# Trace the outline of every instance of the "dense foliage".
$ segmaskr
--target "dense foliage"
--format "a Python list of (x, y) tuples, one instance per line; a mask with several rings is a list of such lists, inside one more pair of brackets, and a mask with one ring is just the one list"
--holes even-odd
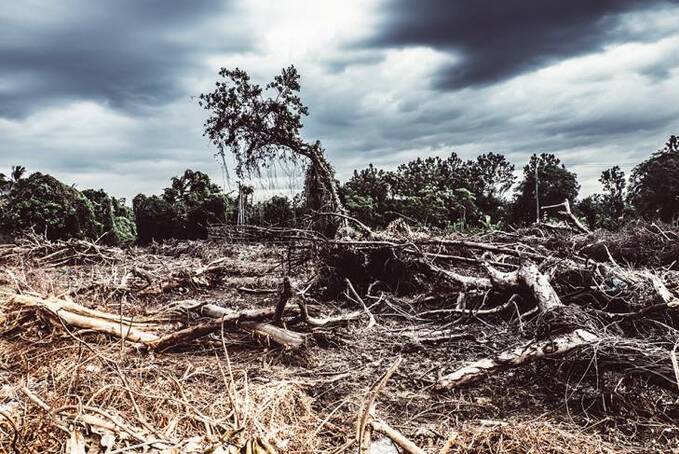
[(0, 214), (0, 227), (7, 231), (18, 232), (28, 231), (43, 234), (50, 239), (77, 238), (96, 238), (100, 228), (98, 224), (92, 203), (79, 191), (62, 183), (52, 176), (37, 172), (25, 178), (13, 178), (9, 188), (5, 179), (4, 192)]
[(528, 163), (523, 170), (523, 178), (519, 183), (516, 189), (516, 194), (512, 209), (513, 213), (512, 220), (517, 224), (528, 224), (535, 221), (537, 216), (536, 209), (536, 178), (538, 183), (538, 198), (540, 207), (555, 205), (566, 201), (574, 201), (578, 194), (580, 187), (575, 173), (568, 171), (558, 158), (552, 154), (543, 153), (539, 155), (532, 155)]
[(679, 137), (672, 135), (664, 148), (655, 153), (647, 160), (641, 163), (633, 169), (630, 180), (629, 199), (639, 216), (650, 220), (657, 219), (667, 222), (676, 221), (679, 216)]
[(476, 160), (464, 162), (453, 152), (447, 159), (433, 157), (424, 159), (420, 158), (401, 165), (394, 171), (388, 172), (371, 166), (360, 171), (354, 171), (354, 176), (342, 187), (347, 207), (352, 215), (369, 225), (383, 227), (397, 218), (404, 218), (412, 222), (439, 228), (465, 228), (487, 222), (486, 216), (496, 219), (500, 217), (504, 203), (502, 196), (514, 182), (513, 166), (501, 155), (491, 153), (479, 156)]
[(161, 196), (152, 196), (148, 197), (142, 194), (137, 195), (132, 202), (137, 226), (139, 243), (147, 243), (154, 240), (159, 241), (170, 238), (189, 239), (206, 238), (208, 225), (214, 223), (224, 223), (227, 219), (227, 214), (231, 205), (231, 200), (222, 192), (218, 186), (212, 183), (207, 175), (201, 172), (188, 169), (181, 177), (172, 177), (170, 187), (166, 188)]
[[(444, 159), (439, 157), (417, 158), (389, 171), (371, 165), (355, 172), (341, 188), (341, 195), (347, 214), (374, 228), (383, 228), (396, 219), (433, 228), (449, 230), (492, 229), (501, 224), (520, 226), (534, 222), (536, 215), (535, 187), (537, 177), (540, 207), (569, 201), (577, 215), (592, 229), (617, 230), (632, 220), (640, 218), (673, 222), (679, 218), (679, 139), (672, 135), (664, 147), (634, 168), (629, 181), (618, 165), (603, 171), (599, 179), (603, 190), (578, 201), (579, 186), (575, 173), (570, 171), (552, 154), (533, 155), (523, 169), (523, 178), (515, 185), (514, 167), (503, 155), (492, 153), (480, 155), (475, 160), (463, 161), (454, 153)], [(208, 225), (215, 223), (236, 223), (239, 203), (244, 222), (264, 226), (319, 227), (318, 219), (330, 210), (332, 202), (314, 166), (309, 166), (303, 191), (292, 199), (276, 195), (266, 200), (256, 200), (252, 187), (244, 186), (238, 199), (232, 200), (202, 172), (189, 170), (174, 178), (160, 196), (139, 194), (133, 201), (133, 209), (125, 205), (125, 200), (109, 196), (104, 190), (78, 191), (48, 175), (36, 173), (24, 178), (25, 167), (15, 165), (8, 176), (0, 173), (0, 232), (37, 232), (51, 239), (72, 238), (96, 239), (111, 244), (119, 244), (138, 239), (142, 244), (171, 238), (186, 239), (206, 238)], [(327, 233), (332, 235), (334, 226), (327, 222)], [(507, 193), (513, 186), (514, 198), (508, 198)]]
[(108, 244), (120, 244), (130, 242), (136, 240), (136, 226), (133, 213), (131, 209), (125, 205), (125, 200), (109, 196), (103, 189), (97, 190), (89, 189), (81, 192), (92, 204), (97, 224), (97, 234), (99, 239)]
[(617, 165), (611, 168), (603, 171), (599, 180), (602, 184), (603, 188), (603, 194), (597, 193), (587, 197), (580, 202), (578, 207), (590, 228), (602, 228), (610, 230), (615, 230), (625, 224), (625, 215), (629, 208), (625, 199), (625, 195), (626, 181), (624, 173)]
[(287, 197), (274, 195), (269, 199), (259, 202), (253, 207), (251, 221), (259, 225), (269, 227), (293, 227), (297, 226), (297, 213), (291, 202)]

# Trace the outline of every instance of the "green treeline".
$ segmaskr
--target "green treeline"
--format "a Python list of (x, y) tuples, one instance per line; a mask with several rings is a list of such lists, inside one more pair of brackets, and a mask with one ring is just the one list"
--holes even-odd
[[(436, 229), (462, 231), (495, 229), (501, 226), (524, 226), (536, 221), (536, 187), (540, 206), (554, 205), (569, 199), (576, 214), (592, 229), (600, 228), (614, 230), (635, 219), (675, 222), (679, 219), (679, 139), (672, 135), (664, 147), (636, 166), (628, 177), (616, 166), (603, 171), (599, 180), (602, 185), (602, 192), (577, 200), (580, 187), (576, 176), (553, 154), (532, 155), (517, 178), (515, 166), (501, 154), (489, 153), (465, 162), (454, 153), (446, 158), (418, 158), (389, 171), (371, 165), (355, 172), (341, 188), (340, 195), (349, 215), (374, 228), (383, 228), (400, 217), (410, 223)], [(202, 172), (189, 170), (171, 180), (160, 196), (136, 195), (130, 208), (124, 200), (111, 196), (102, 190), (77, 190), (48, 175), (37, 172), (27, 176), (25, 167), (15, 166), (8, 176), (0, 173), (0, 231), (15, 234), (29, 231), (44, 235), (50, 239), (78, 238), (96, 240), (109, 244), (160, 241), (171, 238), (184, 239), (206, 238), (209, 224), (236, 222), (239, 205), (245, 211), (247, 223), (266, 226), (307, 227), (310, 219), (317, 215), (312, 190), (307, 189), (292, 199), (276, 195), (265, 201), (253, 202), (251, 187), (241, 190), (242, 202), (225, 193)]]

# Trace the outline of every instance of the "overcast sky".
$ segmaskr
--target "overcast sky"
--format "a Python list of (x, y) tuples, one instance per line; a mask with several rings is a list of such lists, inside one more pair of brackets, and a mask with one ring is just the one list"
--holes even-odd
[(304, 129), (305, 138), (322, 141), (342, 181), (369, 162), (388, 169), (418, 156), (446, 156), (453, 150), (465, 159), (490, 151), (506, 154), (520, 168), (532, 152), (554, 152), (579, 176), (585, 195), (599, 189), (598, 174), (616, 163), (627, 170), (661, 146), (671, 133), (679, 133), (679, 0), (322, 0), (106, 0), (26, 0), (0, 3), (0, 172), (17, 163), (55, 176), (82, 189), (93, 186), (129, 198), (140, 192), (158, 193), (171, 177), (190, 167), (208, 172), (221, 184), (224, 178), (200, 129), (205, 118), (194, 97), (212, 88), (219, 68), (239, 66), (264, 83), (289, 63), (296, 65), (302, 76), (302, 98), (311, 110)]

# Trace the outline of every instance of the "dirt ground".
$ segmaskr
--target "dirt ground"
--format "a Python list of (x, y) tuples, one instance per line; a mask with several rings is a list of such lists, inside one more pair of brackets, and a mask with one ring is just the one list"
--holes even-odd
[[(302, 349), (286, 349), (262, 337), (241, 331), (224, 330), (163, 352), (149, 352), (123, 340), (92, 331), (61, 326), (4, 307), (0, 313), (0, 449), (4, 452), (63, 452), (82, 437), (88, 452), (221, 452), (214, 447), (231, 445), (244, 452), (316, 453), (355, 452), (357, 418), (371, 386), (401, 357), (401, 364), (375, 399), (374, 414), (427, 452), (555, 452), (667, 452), (679, 450), (679, 406), (677, 394), (642, 377), (600, 369), (596, 361), (549, 359), (499, 373), (476, 383), (450, 390), (437, 389), (438, 378), (457, 369), (463, 363), (515, 347), (518, 339), (528, 340), (521, 317), (500, 315), (492, 317), (459, 316), (437, 311), (456, 302), (456, 293), (429, 299), (416, 292), (398, 296), (375, 289), (361, 292), (376, 322), (372, 327), (368, 315), (338, 326), (313, 328), (286, 316), (285, 326), (310, 336)], [(278, 289), (288, 265), (292, 282), (301, 287), (317, 273), (317, 259), (302, 250), (289, 252), (287, 246), (188, 242), (105, 252), (99, 259), (75, 260), (14, 255), (1, 262), (0, 287), (5, 292), (66, 298), (87, 307), (140, 319), (164, 313), (178, 301), (197, 300), (236, 310), (275, 307), (277, 293), (253, 293), (247, 289)], [(146, 293), (129, 290), (140, 275), (136, 268), (159, 279), (180, 269), (194, 270), (221, 258), (224, 272), (216, 279)], [(319, 293), (309, 311), (318, 316), (329, 316), (364, 309), (341, 292), (332, 297)], [(101, 418), (132, 429), (107, 429), (89, 423), (85, 416)], [(173, 441), (175, 447), (152, 442), (153, 438)], [(388, 446), (380, 452), (400, 452)], [(129, 434), (144, 433), (143, 441)], [(173, 313), (174, 319), (193, 315)], [(372, 440), (384, 438), (376, 432)]]

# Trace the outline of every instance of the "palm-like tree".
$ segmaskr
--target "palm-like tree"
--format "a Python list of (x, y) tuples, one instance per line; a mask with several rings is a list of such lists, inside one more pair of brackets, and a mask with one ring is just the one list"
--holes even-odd
[(23, 166), (17, 165), (19, 166), (14, 166), (12, 167), (11, 178), (14, 183), (18, 182), (23, 176), (26, 172), (26, 168)]
[(16, 183), (22, 178), (26, 171), (26, 168), (23, 166), (13, 166), (9, 178), (4, 174), (0, 172), (0, 191), (10, 191), (14, 185)]

